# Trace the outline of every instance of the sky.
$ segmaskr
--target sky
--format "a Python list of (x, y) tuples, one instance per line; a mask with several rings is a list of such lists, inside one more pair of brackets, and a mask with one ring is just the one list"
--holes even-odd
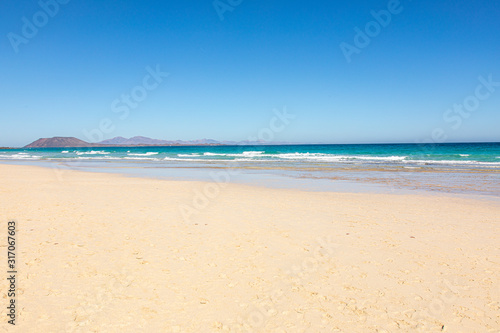
[(73, 136), (86, 141), (141, 135), (159, 139), (176, 140), (212, 139), (237, 141), (255, 138), (280, 142), (315, 143), (359, 143), (500, 141), (500, 1), (442, 0), (341, 1), (321, 0), (312, 2), (283, 0), (132, 1), (58, 0), (24, 1), (4, 0), (0, 5), (0, 146), (23, 146), (41, 137)]

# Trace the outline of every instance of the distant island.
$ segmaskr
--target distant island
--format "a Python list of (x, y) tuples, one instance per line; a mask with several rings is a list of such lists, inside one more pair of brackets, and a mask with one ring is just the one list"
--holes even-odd
[[(176, 140), (174, 141), (154, 139), (141, 136), (136, 136), (131, 138), (117, 137), (96, 143), (90, 143), (74, 137), (63, 137), (41, 138), (23, 147), (24, 148), (58, 148), (81, 147), (130, 147), (137, 146), (141, 147), (150, 146), (207, 146), (230, 145), (257, 145), (270, 144), (269, 142), (263, 141), (241, 141), (237, 142), (231, 141), (218, 141), (210, 139), (205, 139), (189, 141)], [(283, 144), (281, 143), (272, 143), (275, 144)]]
[(82, 140), (72, 137), (54, 137), (52, 138), (41, 138), (25, 146), (24, 148), (45, 148), (80, 147), (91, 147), (100, 146), (99, 144), (95, 144), (86, 142)]

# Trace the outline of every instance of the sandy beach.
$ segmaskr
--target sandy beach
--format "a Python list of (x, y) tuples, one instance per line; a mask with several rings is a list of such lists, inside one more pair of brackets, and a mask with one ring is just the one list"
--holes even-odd
[[(8, 324), (4, 313), (1, 326), (2, 331), (43, 332), (500, 332), (500, 201), (447, 196), (356, 193), (327, 193), (226, 184), (158, 180), (88, 172), (66, 171), (61, 175), (51, 169), (31, 166), (0, 165), (0, 237), (3, 254), (1, 267), (7, 272), (7, 221), (17, 222), (17, 319), (15, 328)], [(8, 281), (1, 278), (2, 311), (6, 314)], [(198, 197), (205, 191), (211, 194), (206, 201)]]

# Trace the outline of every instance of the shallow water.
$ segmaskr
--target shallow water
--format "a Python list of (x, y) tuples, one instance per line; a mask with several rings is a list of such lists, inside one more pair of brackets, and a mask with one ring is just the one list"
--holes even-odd
[(382, 192), (423, 191), (500, 196), (500, 143), (468, 143), (424, 146), (414, 144), (370, 145), (310, 145), (264, 146), (130, 147), (33, 149), (0, 150), (0, 159), (3, 163), (32, 164), (53, 167), (59, 174), (68, 169), (121, 173), (130, 175), (170, 179), (197, 180), (220, 182), (226, 181), (280, 187), (347, 192), (373, 191)]

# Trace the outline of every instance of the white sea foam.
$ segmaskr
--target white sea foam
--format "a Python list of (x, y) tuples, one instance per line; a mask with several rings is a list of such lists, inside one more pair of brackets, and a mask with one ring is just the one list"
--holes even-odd
[(316, 153), (289, 153), (285, 154), (279, 154), (275, 156), (282, 159), (295, 160), (303, 160), (331, 162), (350, 161), (356, 160), (377, 161), (401, 161), (405, 160), (408, 156), (389, 156), (385, 157), (379, 156), (368, 156), (346, 155), (336, 155)]
[(202, 155), (206, 156), (228, 156), (228, 154), (220, 154), (207, 152)]
[[(90, 157), (80, 156), (75, 158), (78, 160), (120, 160), (123, 158), (116, 157), (104, 156), (94, 157)], [(57, 158), (54, 158), (54, 160), (57, 160)]]
[(349, 158), (363, 160), (367, 160), (386, 161), (403, 161), (408, 157), (406, 156), (388, 156), (384, 157), (380, 156), (346, 156), (346, 158)]
[(127, 155), (132, 156), (151, 156), (159, 154), (158, 152), (146, 152), (148, 153), (139, 154), (141, 153), (133, 154), (131, 153)]
[(462, 157), (467, 157), (471, 155), (468, 154), (458, 154)]
[(171, 161), (209, 161), (207, 160), (196, 159), (182, 158), (166, 157), (162, 160)]
[(16, 153), (18, 154), (8, 155), (2, 156), (2, 158), (18, 160), (35, 160), (43, 158), (41, 157), (43, 156), (31, 155), (30, 155), (26, 153)]
[[(263, 151), (248, 151), (236, 154), (227, 154), (206, 152), (201, 156), (197, 154), (178, 154), (177, 157), (184, 157), (193, 158), (207, 156), (218, 156), (230, 158), (235, 158), (236, 160), (255, 161), (273, 161), (282, 159), (287, 160), (297, 160), (311, 161), (334, 162), (362, 160), (369, 161), (404, 161), (408, 156), (367, 156), (345, 155), (337, 155), (317, 153), (293, 153), (271, 154), (267, 154)], [(198, 161), (203, 159), (194, 159)]]
[(145, 156), (141, 156), (143, 157), (125, 157), (122, 159), (129, 160), (154, 160), (158, 161), (161, 159), (153, 158), (149, 158)]
[(265, 154), (264, 155), (264, 151), (247, 151), (242, 153), (236, 154), (223, 154), (207, 152), (202, 155), (207, 156), (216, 156), (235, 157), (252, 157), (271, 156), (275, 156), (277, 155)]
[(92, 151), (86, 152), (76, 151), (74, 152), (78, 155), (106, 155), (111, 153), (104, 151)]
[(197, 153), (193, 153), (191, 154), (179, 154), (176, 156), (181, 157), (194, 157), (201, 156)]
[[(264, 154), (264, 152), (256, 152), (254, 151), (237, 154), (225, 154), (205, 153), (201, 155), (195, 153), (191, 154), (179, 154), (175, 157), (154, 158), (150, 157), (160, 153), (152, 152), (141, 154), (129, 154), (125, 157), (99, 156), (90, 157), (84, 156), (77, 157), (81, 159), (107, 160), (111, 159), (116, 160), (138, 160), (173, 161), (214, 162), (270, 162), (287, 161), (291, 162), (296, 161), (304, 162), (343, 163), (361, 163), (365, 162), (382, 163), (405, 163), (406, 168), (410, 168), (411, 164), (418, 165), (470, 165), (500, 167), (500, 162), (483, 162), (468, 160), (414, 160), (410, 159), (406, 156), (380, 156), (346, 155), (339, 155), (316, 153), (295, 153), (273, 154)], [(34, 159), (42, 157), (40, 156), (32, 156), (25, 153), (20, 153), (12, 156), (6, 156), (7, 158), (18, 159)], [(229, 159), (209, 159), (208, 156), (225, 156)]]
[[(266, 152), (262, 151), (246, 151), (248, 152), (243, 152), (242, 155), (244, 156), (253, 157), (257, 156), (261, 156)], [(268, 153), (267, 155), (269, 155)]]

